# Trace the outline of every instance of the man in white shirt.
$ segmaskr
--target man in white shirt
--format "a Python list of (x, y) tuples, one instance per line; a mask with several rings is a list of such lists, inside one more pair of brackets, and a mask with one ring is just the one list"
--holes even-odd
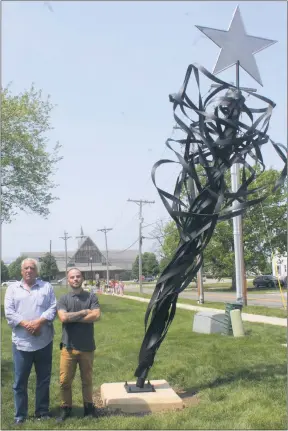
[(52, 364), (52, 354), (54, 330), (52, 323), (56, 316), (56, 300), (52, 286), (47, 282), (42, 281), (38, 277), (37, 261), (33, 259), (27, 258), (22, 261), (21, 268), (22, 280), (9, 285), (6, 292), (4, 303), (5, 315), (8, 323), (12, 330), (12, 344), (14, 367), (14, 382), (13, 386), (15, 410), (15, 424), (19, 425), (26, 420), (28, 413), (28, 403), (27, 386), (33, 363), (35, 367), (36, 379), (36, 391), (35, 416), (40, 420), (49, 419), (49, 392)]

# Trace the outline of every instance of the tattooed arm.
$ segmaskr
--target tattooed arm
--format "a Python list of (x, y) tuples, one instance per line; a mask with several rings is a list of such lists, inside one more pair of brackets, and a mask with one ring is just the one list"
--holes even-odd
[(88, 315), (91, 311), (87, 309), (79, 311), (80, 312), (66, 312), (65, 310), (59, 309), (58, 312), (58, 316), (61, 322), (64, 323), (68, 323), (77, 322), (81, 321), (82, 318)]
[(101, 311), (100, 313), (100, 308), (97, 309), (89, 310), (90, 312), (87, 316), (83, 317), (80, 321), (80, 323), (93, 323), (98, 320), (100, 319)]

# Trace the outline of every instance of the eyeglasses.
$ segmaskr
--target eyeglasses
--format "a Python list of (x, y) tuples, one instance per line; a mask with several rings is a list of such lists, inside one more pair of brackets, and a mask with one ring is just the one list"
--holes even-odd
[(35, 270), (35, 267), (29, 266), (23, 268), (26, 270), (31, 269), (31, 270)]

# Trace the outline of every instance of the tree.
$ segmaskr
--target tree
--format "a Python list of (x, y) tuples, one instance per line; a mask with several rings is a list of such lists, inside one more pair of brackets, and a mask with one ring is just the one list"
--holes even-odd
[(52, 254), (48, 253), (47, 253), (40, 259), (41, 264), (40, 269), (40, 277), (45, 281), (49, 281), (50, 279), (54, 279), (58, 272), (59, 272), (55, 258)]
[(132, 278), (137, 279), (139, 278), (139, 255), (138, 255), (135, 260), (132, 266)]
[[(280, 174), (277, 170), (269, 169), (258, 178), (256, 184), (257, 187), (267, 186), (268, 192), (268, 197), (260, 204), (252, 206), (245, 211), (243, 218), (243, 235), (245, 267), (246, 271), (256, 273), (271, 273), (272, 269), (271, 264), (272, 253), (277, 251), (280, 255), (286, 251), (287, 211), (287, 188), (282, 188), (273, 193), (272, 190)], [(234, 254), (233, 223), (232, 219), (217, 223), (212, 237), (204, 252), (204, 271), (218, 278), (226, 276), (234, 278), (235, 265)], [(160, 268), (162, 271), (171, 259), (179, 243), (179, 235), (175, 224), (172, 220), (164, 228), (164, 238), (161, 249), (162, 257), (160, 264)], [(258, 198), (266, 192), (265, 191), (259, 191)], [(250, 187), (255, 189), (255, 183)]]
[[(243, 218), (243, 236), (245, 268), (247, 272), (254, 273), (266, 273), (270, 274), (272, 271), (272, 254), (276, 252), (283, 254), (286, 250), (287, 237), (285, 233), (287, 229), (287, 200), (285, 187), (278, 190), (272, 193), (272, 189), (279, 177), (279, 172), (270, 168), (257, 179), (256, 187), (267, 186), (268, 192), (268, 197), (261, 204), (252, 206), (245, 211)], [(234, 256), (233, 221), (229, 220), (218, 223), (214, 232), (211, 240), (204, 253), (204, 260), (205, 270), (215, 276), (234, 276), (235, 265)], [(257, 196), (262, 197), (264, 190)]]
[(1, 259), (1, 282), (4, 282), (9, 280), (9, 273), (8, 268)]
[(179, 235), (176, 225), (174, 221), (169, 221), (166, 225), (163, 230), (164, 239), (163, 242), (161, 249), (162, 249), (162, 259), (161, 259), (159, 267), (160, 271), (163, 271), (164, 269), (168, 264), (171, 260), (178, 246), (180, 238)]
[[(155, 253), (153, 253), (145, 252), (142, 256), (142, 275), (146, 277), (147, 276), (151, 275), (156, 276), (159, 272), (159, 266)], [(135, 260), (132, 267), (132, 277), (138, 279), (139, 277), (139, 255), (138, 255)]]
[(142, 266), (142, 270), (143, 274), (145, 277), (151, 275), (156, 276), (159, 272), (159, 264), (156, 257), (155, 253), (149, 252), (145, 252), (142, 257), (142, 262), (143, 262)]
[(54, 107), (50, 102), (50, 98), (43, 100), (41, 90), (37, 91), (32, 84), (30, 89), (18, 95), (12, 95), (9, 87), (1, 91), (1, 99), (2, 103), (1, 110), (2, 121), (1, 128), (2, 154), (1, 152), (2, 196), (1, 220), (8, 223), (19, 210), (38, 214), (45, 217), (49, 214), (49, 205), (58, 198), (52, 196), (52, 191), (56, 186), (53, 181), (55, 167), (61, 158), (58, 154), (61, 146), (57, 143), (53, 149), (48, 151), (48, 138), (44, 135), (52, 129), (50, 122), (50, 114)]
[(127, 281), (131, 280), (132, 276), (132, 272), (128, 270), (126, 271), (124, 271), (119, 274), (119, 280), (126, 281)]
[(10, 264), (8, 268), (9, 274), (9, 278), (12, 280), (21, 280), (22, 277), (21, 272), (21, 262), (28, 256), (19, 256), (15, 261)]

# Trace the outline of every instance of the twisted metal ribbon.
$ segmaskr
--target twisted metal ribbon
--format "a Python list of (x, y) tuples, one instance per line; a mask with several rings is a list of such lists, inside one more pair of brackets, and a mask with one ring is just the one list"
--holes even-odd
[[(203, 262), (203, 252), (211, 238), (217, 222), (242, 214), (249, 206), (257, 204), (267, 197), (267, 193), (260, 198), (256, 196), (261, 187), (248, 188), (265, 169), (261, 147), (270, 141), (285, 165), (279, 179), (275, 185), (274, 190), (283, 185), (287, 171), (286, 149), (283, 145), (273, 142), (267, 134), (271, 114), (275, 104), (267, 98), (246, 90), (243, 92), (266, 103), (267, 107), (257, 109), (249, 108), (245, 103), (245, 99), (240, 89), (217, 78), (200, 65), (192, 64), (187, 67), (186, 75), (182, 86), (178, 93), (168, 96), (173, 104), (174, 117), (179, 129), (185, 133), (185, 139), (167, 139), (166, 144), (176, 155), (178, 162), (166, 159), (158, 161), (152, 168), (152, 180), (169, 214), (176, 224), (180, 238), (178, 247), (171, 261), (160, 275), (148, 306), (145, 317), (145, 334), (139, 354), (139, 363), (135, 373), (138, 387), (143, 387), (150, 368), (153, 364), (155, 355), (166, 335), (175, 314), (178, 294), (185, 289), (196, 275)], [(157, 186), (155, 177), (157, 168), (166, 163), (180, 163), (182, 169), (177, 179), (173, 195)], [(235, 162), (243, 166), (241, 184), (237, 192), (233, 193), (225, 182), (225, 174)], [(203, 102), (200, 90), (200, 72), (219, 85)], [(187, 94), (187, 86), (193, 72), (198, 90), (198, 106), (191, 101)], [(261, 169), (258, 175), (247, 159), (248, 155)], [(179, 143), (183, 150), (183, 155), (171, 147), (172, 142)], [(250, 126), (240, 121), (240, 115), (247, 115)], [(204, 174), (205, 184), (199, 171), (199, 166)], [(180, 198), (185, 194), (185, 202)], [(232, 206), (234, 201), (237, 201), (237, 206)], [(213, 111), (207, 111), (213, 105)], [(260, 115), (254, 120), (255, 114)], [(191, 118), (196, 114), (196, 120)]]

